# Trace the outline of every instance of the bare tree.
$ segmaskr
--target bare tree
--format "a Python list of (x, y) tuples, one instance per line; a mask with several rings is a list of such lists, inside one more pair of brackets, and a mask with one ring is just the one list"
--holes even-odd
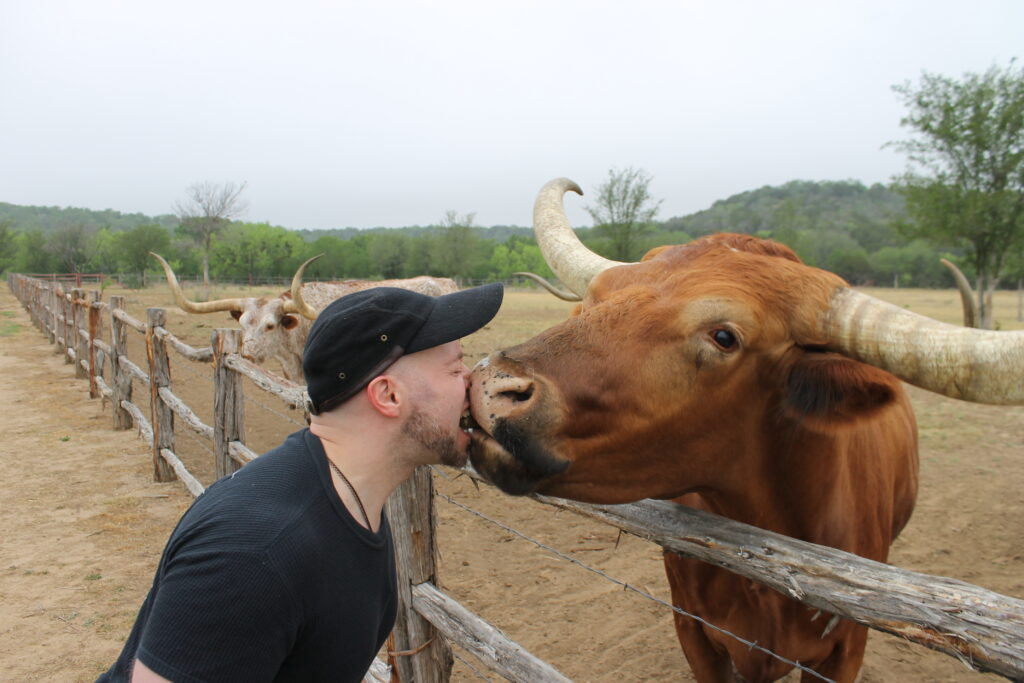
[(192, 184), (186, 190), (186, 199), (175, 202), (174, 211), (181, 222), (180, 231), (193, 239), (200, 248), (202, 259), (205, 296), (209, 299), (209, 258), (212, 238), (229, 224), (231, 220), (241, 215), (247, 207), (240, 197), (247, 185), (244, 181), (238, 186), (233, 182), (216, 183), (209, 180)]
[(662, 200), (654, 201), (649, 192), (650, 175), (639, 169), (627, 168), (620, 171), (610, 169), (607, 181), (598, 187), (595, 205), (584, 207), (594, 221), (596, 234), (609, 238), (611, 243), (611, 258), (623, 261), (636, 260), (639, 254), (641, 236), (652, 229), (651, 223), (659, 208)]

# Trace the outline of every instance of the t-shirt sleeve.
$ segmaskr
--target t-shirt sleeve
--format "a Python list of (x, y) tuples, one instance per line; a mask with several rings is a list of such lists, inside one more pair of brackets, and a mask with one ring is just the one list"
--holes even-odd
[(150, 614), (140, 640), (136, 657), (156, 673), (179, 683), (247, 681), (271, 681), (295, 642), (300, 618), (298, 605), (264, 557), (256, 554), (227, 553), (209, 549), (184, 553), (168, 563), (153, 602)]

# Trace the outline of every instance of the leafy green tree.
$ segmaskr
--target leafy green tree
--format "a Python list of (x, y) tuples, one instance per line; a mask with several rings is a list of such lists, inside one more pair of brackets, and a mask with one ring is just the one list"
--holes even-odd
[(16, 238), (17, 234), (13, 229), (13, 222), (9, 219), (0, 219), (0, 273), (5, 272), (14, 264), (17, 250), (17, 243)]
[(125, 266), (130, 272), (138, 275), (141, 286), (146, 287), (146, 271), (156, 265), (149, 252), (165, 253), (170, 244), (170, 235), (166, 229), (159, 225), (149, 224), (136, 227), (121, 234), (119, 240), (122, 251), (122, 259)]
[(404, 275), (409, 253), (409, 246), (410, 238), (395, 231), (388, 231), (375, 234), (368, 238), (368, 252), (374, 268), (383, 278), (388, 279), (400, 278)]
[(54, 273), (59, 269), (59, 263), (57, 259), (47, 248), (48, 240), (45, 234), (37, 229), (18, 234), (16, 238), (16, 249), (15, 264), (12, 269), (21, 273)]
[(122, 255), (121, 236), (125, 233), (118, 233), (107, 227), (103, 227), (91, 236), (88, 240), (86, 246), (87, 266), (91, 271), (109, 274), (118, 272), (122, 261)]
[(610, 241), (610, 258), (622, 261), (634, 261), (640, 257), (641, 237), (653, 230), (652, 222), (658, 211), (661, 200), (656, 201), (650, 196), (649, 187), (651, 176), (642, 170), (631, 168), (620, 170), (610, 169), (607, 181), (598, 187), (595, 203), (584, 208), (594, 220), (596, 233)]
[(859, 246), (850, 246), (833, 250), (826, 258), (824, 267), (828, 270), (839, 275), (852, 284), (857, 285), (863, 284), (871, 280), (872, 269), (867, 251)]
[(186, 190), (186, 198), (175, 203), (175, 213), (181, 221), (179, 231), (192, 239), (199, 248), (202, 259), (203, 279), (206, 297), (209, 297), (210, 254), (213, 238), (230, 224), (230, 221), (240, 215), (247, 208), (240, 196), (246, 187), (246, 183), (237, 186), (232, 182), (218, 183), (203, 181), (189, 186)]
[(982, 74), (966, 73), (961, 80), (925, 73), (917, 86), (909, 83), (894, 87), (910, 111), (900, 122), (913, 131), (915, 138), (890, 144), (907, 154), (911, 167), (900, 179), (898, 188), (906, 198), (908, 211), (915, 221), (902, 226), (907, 235), (924, 237), (940, 245), (962, 249), (977, 274), (977, 292), (982, 328), (992, 328), (991, 294), (1001, 278), (1008, 253), (1024, 239), (1024, 69), (1015, 69), (1012, 61), (1005, 69), (994, 67)]
[(56, 259), (59, 269), (66, 273), (78, 273), (87, 260), (87, 244), (89, 236), (84, 225), (80, 224), (72, 224), (59, 229), (50, 235), (45, 247)]
[(460, 217), (455, 211), (449, 210), (442, 222), (435, 241), (432, 264), (437, 270), (439, 275), (456, 278), (471, 278), (483, 260), (481, 252), (483, 245), (473, 225), (475, 214), (470, 213)]
[(212, 241), (210, 259), (214, 272), (223, 276), (246, 278), (251, 285), (257, 277), (290, 276), (296, 256), (301, 252), (303, 245), (300, 237), (284, 228), (262, 223), (232, 223)]

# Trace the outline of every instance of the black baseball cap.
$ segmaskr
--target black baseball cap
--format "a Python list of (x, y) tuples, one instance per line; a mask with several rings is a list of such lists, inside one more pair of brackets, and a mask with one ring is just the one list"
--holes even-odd
[(436, 297), (394, 287), (376, 287), (349, 294), (334, 300), (318, 315), (311, 328), (305, 344), (302, 364), (313, 414), (319, 414), (335, 407), (352, 397), (402, 356), (460, 339), (482, 328), (496, 315), (503, 297), (503, 284), (493, 283)]

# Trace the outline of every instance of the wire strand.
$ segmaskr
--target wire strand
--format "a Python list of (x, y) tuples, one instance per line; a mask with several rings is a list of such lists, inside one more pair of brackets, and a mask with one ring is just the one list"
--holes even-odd
[(590, 566), (554, 548), (534, 539), (507, 525), (471, 508), (443, 493), (435, 492), (435, 495), (464, 510), (555, 555), (622, 587), (654, 602), (692, 619), (705, 626), (732, 638), (751, 649), (759, 651), (828, 683), (837, 683), (832, 679), (828, 678), (815, 671), (744, 638), (709, 622), (701, 617), (651, 595), (596, 568)]

